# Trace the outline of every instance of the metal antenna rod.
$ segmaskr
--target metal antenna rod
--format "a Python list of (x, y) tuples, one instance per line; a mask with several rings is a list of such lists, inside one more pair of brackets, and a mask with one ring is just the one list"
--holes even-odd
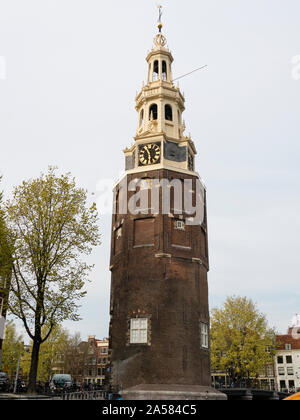
[(209, 65), (205, 65), (192, 71), (181, 76), (174, 79), (173, 78), (173, 82), (182, 78), (195, 72), (204, 68), (208, 66)]

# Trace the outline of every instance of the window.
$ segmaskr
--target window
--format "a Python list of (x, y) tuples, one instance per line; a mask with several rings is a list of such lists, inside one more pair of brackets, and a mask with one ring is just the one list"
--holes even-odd
[(295, 381), (294, 380), (290, 380), (288, 381), (289, 385), (289, 389), (295, 388)]
[(183, 221), (179, 220), (176, 220), (175, 223), (175, 229), (183, 230), (185, 229), (185, 225)]
[(172, 121), (173, 119), (172, 111), (172, 107), (169, 105), (165, 105), (165, 119), (169, 121)]
[(285, 344), (285, 350), (292, 350), (292, 348), (291, 344)]
[(167, 68), (166, 61), (162, 61), (162, 80), (166, 81), (167, 79)]
[(292, 364), (293, 363), (292, 356), (286, 356), (286, 363), (288, 364)]
[(208, 324), (201, 322), (200, 323), (200, 327), (201, 343), (201, 347), (204, 348), (208, 349), (209, 345), (208, 332)]
[(152, 104), (149, 109), (149, 120), (154, 119), (152, 120), (157, 120), (158, 114), (158, 109), (157, 104)]
[(281, 380), (280, 383), (280, 389), (283, 390), (281, 389), (286, 389), (286, 381)]
[(156, 81), (158, 80), (159, 70), (159, 64), (157, 60), (155, 62), (154, 60), (153, 73), (152, 81)]
[(267, 365), (267, 376), (269, 377), (273, 377), (274, 375), (274, 370), (273, 365)]
[(134, 318), (130, 320), (130, 343), (133, 344), (142, 344), (147, 343), (148, 320), (147, 318), (146, 318)]
[(277, 359), (277, 363), (279, 364), (283, 364), (283, 356), (278, 356)]
[(292, 367), (287, 367), (287, 373), (289, 376), (293, 376), (294, 374), (294, 368)]
[(278, 369), (278, 373), (280, 376), (284, 376), (285, 374), (285, 368), (283, 367), (279, 367)]
[(107, 354), (108, 352), (108, 348), (106, 347), (102, 347), (101, 350), (101, 354)]

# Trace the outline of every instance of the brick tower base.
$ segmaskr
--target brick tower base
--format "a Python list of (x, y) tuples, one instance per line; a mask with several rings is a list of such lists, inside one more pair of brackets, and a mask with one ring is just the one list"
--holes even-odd
[(177, 385), (147, 384), (141, 384), (124, 390), (120, 392), (124, 400), (227, 400), (227, 396), (224, 394), (211, 387), (196, 385)]

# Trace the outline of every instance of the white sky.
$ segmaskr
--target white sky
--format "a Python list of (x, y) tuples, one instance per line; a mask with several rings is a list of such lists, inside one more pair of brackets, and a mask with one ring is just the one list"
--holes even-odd
[[(208, 68), (181, 80), (180, 85), (186, 96), (185, 121), (198, 150), (196, 166), (208, 189), (209, 246), (211, 270), (209, 275), (210, 306), (220, 305), (229, 294), (252, 297), (268, 318), (271, 325), (284, 332), (293, 314), (300, 311), (299, 268), (300, 208), (299, 128), (300, 78), (291, 60), (300, 54), (300, 0), (170, 0), (164, 1), (163, 30), (175, 59), (173, 71), (174, 78), (208, 63)], [(104, 179), (116, 180), (124, 167), (123, 149), (131, 144), (137, 125), (134, 97), (147, 73), (145, 58), (156, 32), (157, 11), (155, 0), (113, 0), (0, 0), (0, 64), (6, 62), (6, 79), (0, 67), (0, 172), (5, 176), (2, 185), (6, 195), (24, 179), (36, 177), (50, 165), (57, 165), (62, 172), (70, 171), (98, 200), (97, 183)], [(82, 322), (64, 324), (71, 332), (80, 331), (83, 339), (90, 334), (101, 338), (108, 335), (109, 309), (109, 258), (111, 217), (104, 214), (101, 218), (102, 244), (89, 259), (95, 266), (81, 310)]]

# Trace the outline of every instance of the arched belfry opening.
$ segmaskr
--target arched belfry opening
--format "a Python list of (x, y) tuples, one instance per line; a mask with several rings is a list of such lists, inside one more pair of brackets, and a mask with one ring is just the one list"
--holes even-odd
[(152, 120), (157, 120), (158, 116), (158, 109), (157, 104), (152, 104), (149, 109), (149, 120), (154, 119)]
[(165, 104), (165, 120), (169, 121), (173, 121), (173, 114), (171, 105), (167, 104), (166, 106)]
[(162, 63), (162, 79), (163, 81), (167, 81), (167, 64), (165, 60), (163, 60)]
[(153, 64), (153, 68), (152, 81), (157, 81), (159, 78), (159, 61), (157, 60), (155, 60)]

